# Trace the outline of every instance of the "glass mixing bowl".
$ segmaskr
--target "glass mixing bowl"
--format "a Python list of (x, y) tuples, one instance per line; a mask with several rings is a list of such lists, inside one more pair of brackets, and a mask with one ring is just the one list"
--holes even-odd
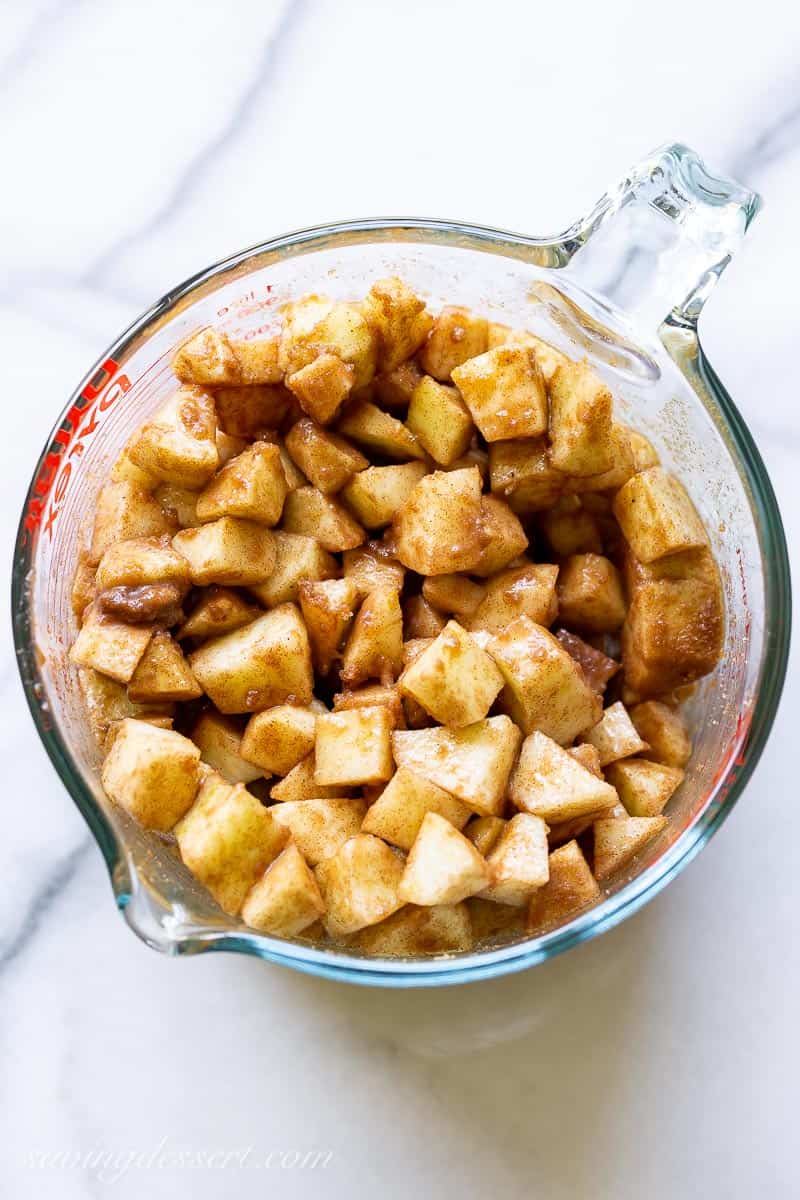
[[(277, 237), (204, 270), (167, 294), (116, 340), (72, 395), (36, 466), (24, 509), (14, 555), (13, 616), (18, 662), (33, 718), (57, 772), (83, 815), (105, 857), (116, 901), (133, 931), (154, 948), (174, 955), (226, 950), (248, 953), (304, 971), (355, 982), (397, 986), (450, 984), (521, 970), (609, 928), (640, 907), (693, 858), (731, 810), (761, 754), (776, 711), (786, 667), (790, 622), (790, 587), (785, 541), (772, 487), (749, 432), (700, 348), (696, 325), (704, 302), (760, 206), (759, 197), (730, 181), (714, 177), (691, 150), (674, 144), (645, 159), (584, 218), (558, 237), (534, 238), (446, 221), (397, 219), (352, 221)], [(223, 914), (179, 862), (169, 845), (138, 827), (105, 799), (99, 782), (98, 759), (66, 652), (75, 632), (69, 597), (74, 564), (103, 479), (130, 433), (158, 408), (175, 384), (169, 366), (174, 349), (191, 331), (211, 323), (237, 337), (260, 336), (275, 328), (282, 304), (311, 291), (345, 299), (362, 296), (375, 278), (399, 274), (434, 307), (444, 303), (469, 304), (492, 319), (531, 329), (578, 357), (586, 354), (611, 385), (621, 418), (646, 432), (689, 488), (706, 523), (724, 580), (727, 614), (724, 656), (715, 674), (701, 685), (688, 708), (696, 746), (686, 782), (672, 802), (669, 826), (629, 870), (613, 880), (600, 904), (545, 936), (433, 958), (381, 960), (258, 934)]]

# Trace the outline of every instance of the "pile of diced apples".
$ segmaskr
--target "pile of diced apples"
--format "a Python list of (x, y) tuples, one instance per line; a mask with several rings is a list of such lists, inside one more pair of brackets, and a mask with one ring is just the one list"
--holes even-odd
[(92, 729), (105, 754), (101, 780), (110, 799), (147, 828), (171, 837), (183, 861), (227, 913), (259, 931), (387, 956), (453, 952), (555, 928), (597, 901), (607, 880), (624, 878), (657, 854), (665, 807), (682, 782), (692, 746), (678, 705), (720, 657), (723, 613), (719, 576), (702, 523), (681, 482), (663, 470), (648, 439), (615, 420), (609, 388), (587, 362), (576, 362), (548, 343), (455, 306), (433, 316), (401, 280), (379, 280), (360, 304), (305, 297), (289, 306), (273, 338), (238, 341), (207, 327), (180, 347), (173, 362), (178, 384), (168, 403), (127, 443), (99, 497), (91, 542), (77, 565), (72, 601), (79, 629), (72, 648)]

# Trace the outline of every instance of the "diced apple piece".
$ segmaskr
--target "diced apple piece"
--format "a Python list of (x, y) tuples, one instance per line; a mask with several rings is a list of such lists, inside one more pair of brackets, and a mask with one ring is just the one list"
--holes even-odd
[(334, 799), (313, 798), (276, 804), (269, 810), (277, 821), (289, 830), (295, 843), (310, 865), (315, 866), (336, 854), (345, 842), (359, 833), (367, 810), (366, 802), (359, 799)]
[[(560, 501), (549, 511), (542, 514), (539, 520), (539, 526), (554, 553), (562, 557), (581, 554), (590, 554), (599, 556), (603, 548), (602, 538), (597, 518), (582, 507), (577, 497), (569, 496)], [(568, 500), (576, 500), (576, 507), (569, 509), (565, 507)]]
[(464, 729), (454, 730), (439, 727), (395, 732), (392, 736), (392, 748), (398, 767), (404, 766), (448, 791), (472, 810), (487, 815), (498, 815), (502, 809), (506, 787), (521, 739), (520, 731), (507, 716), (485, 718)]
[[(159, 485), (159, 480), (156, 476), (136, 465), (131, 459), (128, 453), (128, 444), (126, 444), (110, 471), (109, 478), (110, 482), (118, 482), (122, 481), (129, 482), (147, 491), (151, 491)], [(135, 440), (136, 432), (129, 439), (129, 444)]]
[(101, 613), (95, 601), (85, 612), (82, 626), (69, 654), (70, 660), (78, 666), (89, 667), (121, 683), (129, 682), (145, 652), (153, 634), (153, 625), (137, 625), (125, 624)]
[(627, 710), (622, 702), (616, 702), (605, 709), (601, 720), (583, 735), (586, 741), (596, 747), (600, 755), (601, 766), (605, 767), (614, 762), (648, 750), (648, 744), (641, 739), (628, 714)]
[(484, 547), (481, 520), (481, 477), (477, 467), (448, 472), (434, 472), (421, 480), (396, 515), (394, 523), (399, 558), (403, 565), (423, 575), (449, 574), (460, 571), (470, 571), (479, 564)]
[(588, 743), (582, 743), (575, 746), (568, 748), (567, 752), (579, 762), (583, 766), (599, 779), (604, 778), (601, 763), (599, 750), (595, 746)]
[(540, 817), (527, 813), (518, 813), (508, 821), (486, 860), (490, 875), (490, 886), (481, 893), (484, 898), (515, 907), (524, 907), (536, 890), (546, 884), (549, 877), (547, 826)]
[(235, 341), (219, 330), (206, 328), (193, 335), (179, 347), (173, 359), (172, 368), (182, 382), (214, 386), (279, 382), (282, 376), (278, 363), (278, 338), (248, 341)]
[(365, 447), (393, 460), (404, 461), (415, 459), (425, 460), (425, 452), (415, 436), (401, 421), (378, 408), (369, 401), (354, 401), (348, 408), (338, 424), (339, 432)]
[(633, 476), (614, 497), (613, 509), (624, 536), (638, 561), (647, 564), (673, 553), (707, 546), (708, 535), (698, 514), (682, 483), (660, 467), (652, 467)]
[(405, 767), (401, 767), (396, 772), (379, 797), (368, 809), (362, 826), (363, 832), (373, 834), (404, 850), (410, 850), (427, 812), (436, 812), (459, 830), (465, 825), (470, 815), (470, 809), (439, 787)]
[(398, 896), (402, 901), (420, 905), (455, 904), (484, 889), (489, 885), (490, 875), (486, 862), (471, 843), (447, 819), (430, 810), (425, 815), (416, 838), (411, 848), (398, 889)]
[(242, 920), (249, 926), (261, 932), (286, 937), (295, 937), (325, 913), (325, 906), (315, 878), (299, 850), (290, 842), (267, 869), (263, 876), (256, 882), (248, 893), (241, 910)]
[(335, 418), (354, 386), (356, 372), (353, 364), (345, 362), (335, 354), (324, 353), (286, 377), (286, 386), (296, 397), (302, 410), (323, 426)]
[(659, 701), (649, 701), (638, 704), (630, 710), (630, 717), (641, 738), (649, 744), (648, 759), (672, 767), (685, 767), (691, 757), (692, 745), (687, 725), (682, 716)]
[(422, 595), (433, 607), (444, 613), (451, 613), (461, 618), (472, 616), (485, 597), (485, 588), (462, 575), (455, 574), (427, 577), (423, 582)]
[(225, 387), (215, 393), (215, 405), (219, 427), (229, 437), (251, 439), (268, 430), (278, 429), (285, 418), (292, 400), (292, 394), (282, 385), (266, 386)]
[(724, 607), (719, 570), (707, 548), (672, 555), (648, 566), (634, 563), (628, 578), (629, 607), (622, 633), (622, 651), (627, 685), (640, 699), (661, 694), (690, 683), (713, 670), (722, 652), (724, 628)]
[(487, 582), (485, 597), (473, 615), (466, 623), (470, 631), (482, 630), (492, 633), (500, 632), (520, 616), (525, 616), (538, 625), (547, 626), (555, 619), (558, 609), (556, 590), (556, 583), (559, 567), (547, 564), (533, 564), (506, 571), (496, 576)]
[(345, 439), (323, 428), (313, 420), (303, 419), (292, 426), (286, 437), (286, 446), (293, 460), (311, 483), (326, 495), (338, 493), (355, 474), (369, 467), (369, 461)]
[(422, 639), (431, 640), (441, 632), (446, 623), (446, 618), (422, 595), (407, 597), (403, 604), (404, 630), (404, 636), (406, 640), (418, 641)]
[(96, 579), (96, 565), (91, 563), (88, 554), (84, 549), (78, 552), (78, 561), (73, 579), (70, 597), (72, 611), (79, 626), (82, 621), (84, 612), (89, 604), (95, 599), (97, 594)]
[(310, 754), (314, 747), (316, 720), (316, 715), (311, 709), (289, 704), (275, 706), (256, 714), (250, 718), (242, 738), (241, 751), (243, 758), (269, 773), (284, 776), (295, 766)]
[(386, 587), (391, 588), (399, 593), (403, 587), (405, 576), (405, 570), (399, 562), (375, 552), (373, 548), (375, 544), (370, 542), (367, 546), (345, 552), (343, 556), (343, 573), (345, 578), (352, 581), (356, 586), (361, 599), (365, 598), (371, 591)]
[(506, 503), (496, 497), (490, 495), (481, 497), (481, 517), (483, 548), (478, 564), (472, 569), (472, 573), (485, 578), (493, 575), (522, 555), (528, 546), (528, 538), (518, 518)]
[(519, 759), (510, 781), (509, 794), (512, 801), (520, 809), (538, 816), (551, 825), (605, 809), (610, 809), (619, 800), (613, 787), (587, 770), (579, 761), (545, 734), (535, 731), (528, 736), (523, 743)]
[(97, 569), (96, 580), (97, 590), (102, 591), (119, 586), (136, 587), (152, 584), (172, 583), (177, 585), (177, 600), (181, 598), (190, 585), (190, 573), (188, 564), (184, 558), (173, 549), (167, 535), (160, 537), (136, 538), (117, 542), (105, 551)]
[(260, 523), (230, 516), (225, 516), (204, 525), (179, 531), (173, 538), (173, 546), (189, 563), (192, 581), (197, 587), (213, 583), (242, 586), (260, 583), (270, 576), (276, 561), (276, 550), (272, 532)]
[(233, 784), (241, 782), (246, 784), (264, 776), (266, 772), (243, 758), (241, 753), (242, 735), (240, 728), (232, 719), (213, 711), (209, 711), (202, 714), (192, 729), (191, 738), (200, 751), (202, 761), (218, 772), (228, 783)]
[(328, 799), (345, 798), (349, 792), (349, 788), (324, 786), (316, 782), (316, 755), (312, 752), (308, 757), (296, 765), (285, 777), (273, 786), (270, 792), (271, 799), (282, 802), (320, 798)]
[(89, 557), (91, 563), (97, 564), (109, 548), (120, 542), (141, 537), (157, 537), (174, 532), (175, 524), (164, 511), (156, 498), (142, 487), (127, 481), (105, 483), (96, 501), (93, 531)]
[(399, 686), (402, 694), (410, 696), (420, 704), (440, 723), (456, 729), (471, 725), (485, 717), (503, 686), (503, 677), (493, 661), (458, 623), (451, 620), (433, 642), (402, 675)]
[(200, 752), (190, 740), (173, 731), (159, 728), (140, 720), (127, 718), (122, 720), (102, 769), (102, 784), (108, 796), (146, 828), (167, 832), (181, 819), (194, 802), (199, 783), (198, 767)]
[(338, 693), (334, 697), (333, 710), (337, 712), (354, 708), (380, 706), (387, 708), (391, 715), (394, 728), (404, 728), (404, 712), (401, 698), (396, 685), (388, 685), (372, 684)]
[(347, 632), (353, 620), (359, 597), (357, 588), (352, 579), (331, 580), (322, 581), (301, 580), (298, 589), (300, 606), (307, 628), (315, 668), (321, 675), (327, 675), (338, 657)]
[(78, 671), (78, 681), (85, 707), (89, 727), (98, 746), (102, 747), (111, 726), (117, 725), (125, 718), (145, 719), (154, 716), (171, 716), (173, 709), (172, 704), (143, 705), (132, 702), (128, 697), (126, 686), (90, 668), (81, 667)]
[(216, 772), (210, 772), (200, 788), (195, 803), (175, 828), (178, 849), (185, 864), (206, 887), (223, 910), (233, 916), (238, 914), (249, 891), (289, 841), (288, 831), (276, 822), (267, 808), (241, 784), (229, 785)]
[(600, 898), (600, 889), (577, 842), (573, 840), (551, 852), (549, 859), (549, 879), (546, 885), (532, 895), (529, 907), (527, 927), (529, 933), (541, 933), (563, 922)]
[(479, 430), (487, 442), (539, 436), (548, 431), (548, 403), (544, 380), (534, 349), (528, 346), (511, 344), (497, 347), (471, 359), (453, 370), (452, 376)]
[(592, 476), (608, 471), (614, 464), (614, 447), (612, 442), (613, 404), (611, 392), (587, 362), (569, 362), (558, 367), (549, 385), (550, 411), (550, 459), (555, 468), (572, 476)]
[(470, 914), (475, 947), (497, 945), (501, 942), (506, 945), (510, 940), (523, 936), (525, 930), (525, 915), (524, 910), (483, 899), (479, 896), (472, 896), (465, 902)]
[(316, 758), (315, 779), (318, 784), (329, 786), (350, 786), (383, 782), (390, 780), (394, 770), (391, 748), (392, 718), (388, 710), (381, 706), (335, 712), (320, 716), (317, 721), (315, 754)]
[(198, 699), (202, 694), (202, 689), (193, 674), (179, 646), (167, 632), (157, 631), (152, 636), (128, 684), (128, 693), (131, 700), (138, 703), (178, 702)]
[(304, 623), (296, 607), (287, 603), (272, 610), (242, 628), (206, 642), (190, 656), (190, 664), (201, 686), (219, 710), (224, 713), (256, 712), (290, 700), (302, 704), (310, 703), (313, 692), (313, 677), (310, 648)]
[(622, 668), (620, 663), (584, 641), (576, 635), (564, 629), (558, 629), (555, 636), (567, 652), (579, 665), (588, 684), (596, 694), (603, 695), (608, 681)]
[(338, 565), (331, 553), (324, 549), (316, 537), (275, 530), (272, 535), (276, 553), (275, 565), (272, 572), (264, 582), (250, 589), (260, 602), (269, 609), (290, 601), (297, 601), (300, 582), (304, 580), (317, 581), (334, 578), (338, 573)]
[(282, 524), (286, 531), (296, 534), (316, 538), (325, 550), (332, 552), (352, 549), (362, 544), (366, 539), (366, 533), (341, 504), (330, 496), (326, 496), (315, 487), (307, 486), (292, 491), (286, 499)]
[(597, 880), (603, 880), (630, 861), (648, 842), (664, 829), (667, 823), (666, 818), (662, 816), (646, 817), (629, 817), (610, 819), (602, 819), (594, 821), (594, 873)]
[(466, 904), (461, 903), (453, 905), (439, 905), (428, 907), (406, 906), (380, 923), (362, 931), (356, 936), (354, 944), (359, 950), (374, 956), (397, 958), (468, 951), (472, 948), (473, 942), (470, 914)]
[(237, 456), (244, 452), (247, 447), (247, 440), (227, 434), (218, 428), (215, 439), (217, 448), (220, 469)]
[(392, 372), (415, 353), (425, 341), (433, 325), (433, 317), (427, 312), (424, 302), (417, 297), (398, 276), (375, 281), (361, 306), (361, 310), (367, 323), (374, 333), (377, 344), (378, 369), (384, 373)]
[(426, 373), (443, 382), (449, 381), (452, 370), (471, 358), (481, 354), (487, 349), (488, 333), (488, 323), (486, 319), (461, 306), (445, 306), (435, 319), (431, 331), (418, 356), (420, 364)]
[(569, 492), (595, 494), (615, 491), (620, 488), (635, 474), (636, 469), (628, 429), (613, 421), (608, 435), (609, 453), (612, 463), (608, 469), (598, 474), (574, 476), (569, 480), (567, 487)]
[(332, 858), (327, 859), (316, 868), (316, 877), (327, 909), (323, 921), (327, 932), (334, 937), (343, 936), (379, 922), (399, 909), (403, 902), (398, 895), (398, 887), (403, 871), (403, 863), (399, 856), (379, 839), (367, 834), (359, 834), (346, 842)]
[(343, 490), (342, 498), (361, 524), (369, 529), (376, 529), (391, 523), (396, 513), (406, 501), (419, 481), (428, 472), (426, 467), (421, 461), (383, 466), (369, 467), (355, 475)]
[(473, 431), (473, 421), (456, 387), (444, 384), (426, 375), (414, 390), (406, 418), (406, 425), (438, 464), (448, 466), (461, 457), (469, 446)]
[(606, 772), (607, 780), (615, 787), (628, 814), (635, 817), (652, 817), (660, 815), (670, 798), (683, 781), (685, 774), (683, 769), (641, 759), (632, 759), (627, 761), (611, 763)]
[(344, 652), (341, 673), (342, 681), (349, 686), (354, 686), (373, 677), (385, 682), (398, 676), (402, 667), (403, 620), (398, 593), (392, 588), (378, 588), (368, 594), (363, 602), (353, 625)]
[(621, 579), (616, 567), (605, 557), (593, 554), (579, 554), (568, 557), (560, 566), (557, 589), (560, 618), (569, 626), (595, 633), (614, 632), (620, 628), (625, 618), (626, 608)]
[(288, 376), (317, 359), (321, 353), (334, 355), (354, 368), (352, 388), (359, 389), (369, 383), (374, 375), (377, 353), (376, 338), (356, 304), (333, 302), (320, 297), (308, 296), (290, 305), (285, 313), (279, 352), (279, 364)]
[(463, 830), (465, 836), (472, 842), (483, 857), (487, 858), (506, 826), (506, 821), (499, 817), (493, 816), (478, 816), (473, 818)]
[(548, 509), (559, 498), (565, 487), (567, 477), (553, 466), (549, 458), (546, 438), (493, 442), (489, 448), (489, 466), (492, 492), (506, 501), (515, 513), (527, 514)]
[(502, 697), (512, 717), (526, 734), (536, 729), (563, 744), (568, 744), (580, 733), (597, 722), (601, 714), (600, 701), (588, 685), (578, 665), (549, 631), (522, 615), (492, 638), (488, 648), (505, 680)]
[(627, 432), (633, 457), (635, 473), (642, 472), (653, 466), (658, 466), (660, 462), (659, 456), (653, 445), (645, 435), (627, 426)]
[(537, 360), (548, 388), (551, 384), (557, 368), (570, 365), (573, 361), (565, 354), (550, 343), (525, 330), (512, 330), (505, 343), (525, 345), (532, 347), (536, 352)]
[(129, 456), (135, 464), (165, 482), (191, 489), (203, 487), (218, 469), (219, 461), (216, 440), (216, 416), (213, 398), (200, 388), (184, 384), (159, 411), (152, 421), (142, 427), (129, 446)]
[(154, 490), (154, 496), (159, 503), (169, 522), (172, 530), (195, 526), (199, 524), (196, 511), (198, 492), (172, 484), (162, 483)]
[(273, 527), (280, 519), (288, 489), (277, 445), (257, 441), (228, 462), (203, 490), (198, 498), (196, 508), (198, 519), (204, 522), (227, 516), (247, 519)]
[(261, 615), (262, 609), (232, 589), (212, 585), (202, 594), (198, 603), (176, 634), (179, 639), (192, 638), (199, 641), (226, 633), (242, 627)]
[(391, 371), (376, 378), (374, 382), (374, 388), (382, 407), (391, 411), (403, 412), (408, 409), (413, 391), (423, 377), (423, 372), (415, 360), (409, 359), (398, 366)]

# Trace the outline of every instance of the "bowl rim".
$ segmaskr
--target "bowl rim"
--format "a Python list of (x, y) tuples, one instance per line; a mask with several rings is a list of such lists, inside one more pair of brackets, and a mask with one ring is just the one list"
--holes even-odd
[[(142, 344), (166, 317), (208, 291), (217, 276), (276, 253), (298, 255), (330, 248), (331, 242), (348, 245), (382, 241), (412, 242), (493, 253), (556, 269), (567, 265), (570, 255), (565, 249), (577, 226), (554, 238), (537, 238), (464, 222), (419, 218), (389, 217), (342, 221), (308, 227), (258, 243), (208, 266), (169, 290), (125, 329), (109, 346), (77, 386), (56, 421), (34, 469), (18, 527), (12, 567), (12, 621), (17, 662), (27, 703), (44, 748), (103, 853), (118, 907), (137, 936), (158, 950), (177, 955), (214, 951), (242, 952), (316, 975), (359, 983), (393, 987), (434, 986), (491, 978), (525, 969), (603, 933), (642, 907), (688, 865), (727, 818), (755, 769), (773, 724), (787, 670), (791, 623), (791, 584), (785, 534), (773, 487), (758, 449), (740, 413), (705, 356), (697, 334), (697, 320), (683, 312), (669, 316), (659, 332), (665, 346), (702, 404), (708, 394), (730, 435), (729, 450), (746, 488), (759, 541), (764, 582), (764, 640), (754, 703), (700, 812), (678, 838), (653, 862), (620, 889), (563, 926), (538, 937), (487, 950), (420, 960), (358, 958), (336, 950), (320, 949), (243, 929), (224, 929), (200, 926), (174, 936), (150, 934), (136, 916), (137, 889), (124, 844), (84, 783), (65, 738), (47, 708), (45, 683), (38, 670), (28, 596), (34, 539), (27, 537), (25, 517), (42, 465), (68, 412), (108, 358), (117, 358)], [(670, 343), (676, 331), (691, 351), (678, 359)]]

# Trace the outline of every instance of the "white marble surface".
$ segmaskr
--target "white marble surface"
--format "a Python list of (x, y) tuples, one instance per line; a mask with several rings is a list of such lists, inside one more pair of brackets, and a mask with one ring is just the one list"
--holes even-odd
[[(623, 1200), (635, 1197), (794, 1195), (800, 1187), (794, 1140), (797, 1105), (798, 887), (795, 786), (800, 695), (793, 669), (772, 738), (744, 800), (703, 856), (645, 910), (609, 935), (521, 977), (437, 993), (392, 994), (324, 983), (232, 956), (168, 962), (137, 943), (115, 913), (99, 854), (47, 761), (27, 716), (6, 629), (0, 666), (0, 754), (7, 785), (0, 859), (0, 1096), (5, 1194), (77, 1200), (96, 1197), (352, 1194)], [(280, 231), (329, 218), (392, 212), (461, 217), (545, 234), (580, 213), (629, 165), (661, 141), (681, 138), (764, 194), (767, 206), (703, 316), (706, 350), (753, 428), (778, 492), (791, 544), (800, 531), (796, 389), (796, 213), (800, 168), (800, 25), (788, 6), (766, 0), (743, 22), (726, 3), (670, 11), (629, 1), (612, 5), (360, 0), (9, 1), (0, 8), (0, 101), (3, 111), (3, 186), (0, 190), (2, 378), (6, 424), (1, 485), (6, 558), (34, 457), (72, 386), (112, 337), (165, 288), (216, 257)], [(251, 1146), (247, 1167), (177, 1168), (164, 1152), (235, 1151)], [(30, 1153), (73, 1154), (74, 1166), (31, 1167)], [(128, 1169), (92, 1166), (87, 1154), (141, 1157)], [(317, 1170), (284, 1167), (309, 1149), (331, 1155)]]

